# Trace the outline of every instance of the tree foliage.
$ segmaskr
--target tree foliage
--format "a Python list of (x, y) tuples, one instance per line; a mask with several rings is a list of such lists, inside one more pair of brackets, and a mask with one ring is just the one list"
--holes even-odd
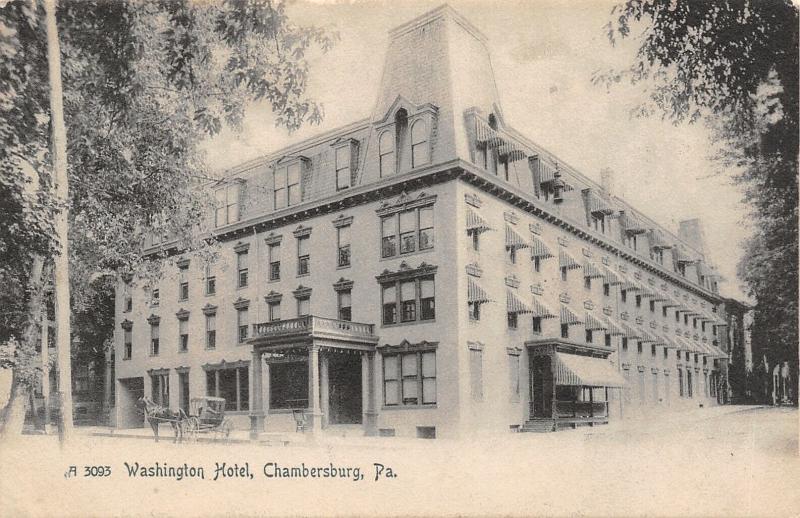
[(786, 0), (730, 0), (723, 2), (672, 0), (630, 0), (614, 7), (606, 31), (611, 45), (621, 38), (636, 38), (638, 49), (634, 62), (625, 69), (599, 72), (593, 77), (596, 83), (608, 86), (624, 81), (639, 85), (647, 92), (647, 101), (637, 108), (636, 114), (642, 116), (658, 114), (677, 123), (703, 119), (713, 130), (719, 149), (715, 162), (720, 172), (729, 176), (741, 186), (755, 232), (745, 246), (745, 254), (739, 266), (739, 276), (757, 303), (754, 319), (753, 344), (766, 354), (772, 366), (777, 361), (789, 360), (796, 377), (798, 333), (798, 206), (798, 46), (798, 8)]
[[(208, 206), (199, 186), (209, 175), (199, 146), (203, 139), (219, 132), (226, 125), (238, 130), (248, 106), (260, 101), (270, 104), (276, 124), (292, 131), (307, 123), (320, 122), (323, 108), (307, 95), (309, 53), (328, 51), (338, 36), (326, 28), (297, 25), (288, 17), (284, 1), (258, 0), (228, 0), (211, 3), (182, 0), (133, 1), (129, 0), (60, 1), (57, 16), (60, 37), (70, 186), (70, 264), (74, 315), (91, 314), (92, 304), (109, 302), (94, 291), (110, 284), (96, 281), (98, 272), (133, 272), (158, 263), (143, 263), (142, 254), (146, 234), (151, 231), (177, 238), (181, 246), (198, 249), (197, 233)], [(26, 320), (27, 274), (33, 253), (48, 258), (57, 252), (51, 224), (56, 209), (51, 194), (48, 84), (44, 19), (40, 2), (13, 0), (0, 7), (0, 198), (3, 222), (0, 226), (0, 282), (5, 288), (0, 300), (5, 310), (0, 321), (0, 344), (19, 336)]]

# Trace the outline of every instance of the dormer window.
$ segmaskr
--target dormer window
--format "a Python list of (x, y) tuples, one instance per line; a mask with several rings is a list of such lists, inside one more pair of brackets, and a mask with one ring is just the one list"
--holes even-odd
[(601, 233), (605, 233), (605, 217), (601, 214), (591, 214), (591, 225), (594, 230)]
[(395, 147), (394, 136), (391, 131), (387, 130), (379, 136), (379, 162), (380, 176), (384, 177), (392, 175), (396, 172)]
[(215, 190), (215, 227), (219, 227), (239, 221), (240, 214), (239, 209), (240, 185), (238, 182), (226, 185)]
[(299, 204), (301, 200), (300, 180), (301, 176), (301, 168), (302, 162), (298, 160), (287, 164), (277, 165), (274, 171), (274, 207), (276, 210)]
[(351, 187), (351, 151), (350, 146), (345, 146), (335, 149), (336, 187), (337, 191), (349, 188)]
[(427, 123), (423, 120), (419, 119), (412, 124), (411, 129), (411, 149), (412, 169), (429, 163), (430, 159), (430, 152), (428, 140), (429, 138), (429, 131)]

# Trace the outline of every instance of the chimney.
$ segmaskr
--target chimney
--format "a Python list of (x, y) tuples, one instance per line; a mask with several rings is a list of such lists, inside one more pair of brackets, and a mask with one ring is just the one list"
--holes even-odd
[(614, 176), (613, 171), (609, 168), (603, 168), (600, 173), (601, 177), (601, 186), (602, 190), (609, 194), (613, 194), (614, 188)]
[(687, 243), (701, 254), (705, 255), (705, 237), (703, 227), (700, 219), (695, 218), (693, 219), (685, 220), (679, 222), (678, 235), (679, 238)]

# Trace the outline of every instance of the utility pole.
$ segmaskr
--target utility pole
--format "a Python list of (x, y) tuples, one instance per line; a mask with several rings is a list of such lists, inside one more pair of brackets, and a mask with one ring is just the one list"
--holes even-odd
[(64, 118), (60, 55), (60, 48), (56, 18), (56, 0), (44, 0), (45, 9), (50, 95), (50, 111), (52, 134), (52, 144), (53, 166), (56, 201), (61, 205), (61, 209), (57, 214), (55, 220), (56, 237), (60, 247), (59, 252), (54, 259), (54, 287), (57, 351), (58, 386), (60, 406), (60, 438), (62, 446), (69, 441), (73, 433), (71, 364), (70, 343), (71, 339), (70, 316), (69, 252), (68, 241), (68, 210), (69, 196), (67, 162), (66, 133)]

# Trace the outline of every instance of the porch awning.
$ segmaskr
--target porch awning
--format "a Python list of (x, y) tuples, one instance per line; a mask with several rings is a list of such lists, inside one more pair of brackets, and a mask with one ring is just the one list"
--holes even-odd
[(561, 304), (560, 311), (561, 324), (567, 325), (571, 325), (582, 324), (583, 322), (571, 309), (564, 304)]
[(510, 289), (507, 289), (507, 312), (517, 314), (534, 313), (533, 309), (520, 300)]
[(606, 315), (603, 319), (604, 322), (609, 335), (616, 336), (627, 336), (627, 334), (622, 325), (622, 324), (607, 316)]
[(554, 257), (554, 255), (544, 242), (536, 236), (532, 236), (531, 255), (532, 258), (538, 257), (542, 259)]
[(480, 233), (490, 230), (493, 230), (483, 218), (470, 208), (467, 208), (466, 219), (467, 227), (466, 225), (467, 230), (471, 230)]
[(468, 278), (468, 302), (480, 303), (491, 302), (492, 300), (481, 286), (475, 281), (471, 278)]
[(516, 249), (529, 248), (531, 247), (530, 243), (526, 242), (519, 234), (508, 225), (506, 225), (505, 230), (505, 243), (507, 249)]
[(598, 265), (591, 261), (586, 259), (583, 266), (584, 270), (584, 277), (591, 278), (596, 278), (603, 277), (603, 272)]
[(563, 250), (559, 250), (559, 268), (576, 269), (582, 267), (580, 263), (568, 253)]
[(602, 330), (606, 330), (606, 324), (590, 312), (586, 312), (585, 327), (587, 331)]
[(557, 317), (558, 315), (554, 313), (545, 305), (541, 302), (535, 297), (534, 297), (532, 301), (532, 316), (544, 319)]
[(554, 380), (556, 385), (603, 387), (622, 387), (625, 383), (624, 379), (608, 360), (594, 357), (555, 352), (554, 357), (555, 362)]

